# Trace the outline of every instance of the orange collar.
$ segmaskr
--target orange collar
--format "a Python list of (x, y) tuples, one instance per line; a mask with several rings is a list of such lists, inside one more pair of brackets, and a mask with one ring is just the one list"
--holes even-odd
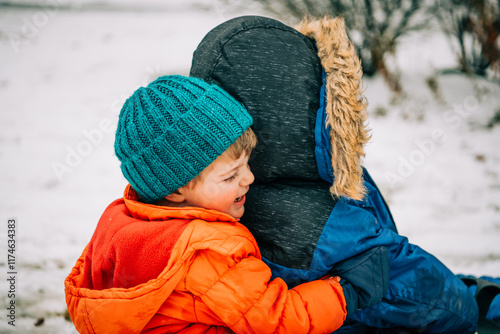
[(131, 215), (135, 218), (152, 221), (153, 220), (184, 219), (191, 219), (189, 220), (199, 219), (207, 221), (217, 221), (235, 222), (239, 221), (230, 215), (229, 215), (216, 210), (212, 210), (196, 207), (176, 207), (160, 206), (144, 203), (138, 201), (138, 195), (129, 183), (124, 192), (124, 201)]

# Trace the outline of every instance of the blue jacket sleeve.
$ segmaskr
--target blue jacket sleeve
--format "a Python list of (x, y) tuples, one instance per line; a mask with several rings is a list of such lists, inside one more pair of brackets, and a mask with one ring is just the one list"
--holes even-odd
[(400, 236), (393, 239), (398, 243), (393, 243), (390, 251), (391, 265), (389, 290), (380, 303), (368, 309), (360, 310), (352, 315), (351, 319), (377, 328), (398, 327), (416, 329), (423, 333), (475, 333), (478, 315), (477, 305), (472, 294), (468, 292), (466, 287), (460, 279), (451, 272), (436, 258), (415, 245), (410, 244), (406, 238)]
[(342, 197), (332, 211), (317, 243), (310, 266), (308, 270), (282, 267), (266, 260), (273, 272), (274, 277), (279, 276), (292, 285), (322, 277), (336, 263), (361, 253), (371, 248), (382, 245), (388, 248), (390, 260), (390, 279), (388, 292), (380, 303), (370, 308), (354, 312), (349, 320), (380, 328), (392, 328), (396, 327), (419, 330), (423, 333), (474, 333), (477, 325), (478, 311), (473, 295), (468, 291), (466, 285), (436, 258), (419, 247), (409, 243), (407, 238), (397, 234), (392, 218), (377, 189), (369, 185), (369, 196), (363, 201), (353, 201)]

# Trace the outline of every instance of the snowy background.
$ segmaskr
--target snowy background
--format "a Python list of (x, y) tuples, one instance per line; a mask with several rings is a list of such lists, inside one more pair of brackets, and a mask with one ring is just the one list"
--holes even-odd
[[(113, 151), (114, 130), (122, 103), (137, 88), (164, 74), (188, 74), (193, 51), (206, 33), (215, 26), (233, 17), (245, 14), (265, 14), (257, 8), (227, 8), (217, 1), (143, 1), (140, 6), (131, 1), (110, 0), (92, 3), (66, 0), (41, 1), (45, 8), (33, 6), (27, 1), (17, 1), (18, 6), (0, 5), (0, 333), (75, 333), (72, 324), (65, 319), (64, 280), (90, 238), (102, 212), (110, 202), (121, 196), (126, 184)], [(436, 256), (457, 273), (500, 277), (500, 124), (489, 126), (489, 122), (500, 109), (500, 85), (481, 79), (472, 80), (458, 74), (433, 75), (439, 70), (455, 66), (455, 59), (444, 36), (429, 29), (404, 38), (398, 47), (394, 62), (401, 72), (405, 97), (396, 103), (380, 76), (364, 80), (373, 136), (367, 148), (366, 165), (390, 205), (400, 233)], [(11, 217), (17, 220), (16, 269), (16, 328), (7, 325), (7, 222)], [(425, 82), (433, 77), (438, 88), (434, 94)]]

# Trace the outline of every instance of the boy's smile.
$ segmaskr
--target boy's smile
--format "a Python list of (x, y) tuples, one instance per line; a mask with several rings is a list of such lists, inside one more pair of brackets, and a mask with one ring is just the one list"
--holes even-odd
[(246, 198), (245, 194), (248, 192), (249, 186), (254, 180), (254, 176), (248, 165), (248, 161), (249, 157), (244, 153), (236, 161), (226, 154), (222, 154), (209, 166), (200, 174), (200, 179), (196, 182), (194, 186), (186, 185), (178, 190), (179, 194), (172, 194), (166, 197), (169, 201), (174, 201), (184, 206), (191, 206), (217, 210), (230, 215), (238, 219), (244, 214), (244, 205)]

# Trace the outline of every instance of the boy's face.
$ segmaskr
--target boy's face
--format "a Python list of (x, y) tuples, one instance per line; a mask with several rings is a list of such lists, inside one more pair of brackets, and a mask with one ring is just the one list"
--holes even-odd
[(238, 219), (243, 215), (244, 211), (245, 195), (249, 189), (249, 185), (254, 181), (254, 176), (249, 167), (248, 162), (249, 157), (243, 153), (240, 158), (235, 160), (226, 155), (228, 154), (223, 154), (216, 159), (213, 163), (202, 172), (201, 179), (192, 187), (185, 186), (179, 189), (180, 194), (185, 198), (183, 204), (189, 206), (202, 207), (208, 209), (212, 209), (220, 211), (230, 215)]

